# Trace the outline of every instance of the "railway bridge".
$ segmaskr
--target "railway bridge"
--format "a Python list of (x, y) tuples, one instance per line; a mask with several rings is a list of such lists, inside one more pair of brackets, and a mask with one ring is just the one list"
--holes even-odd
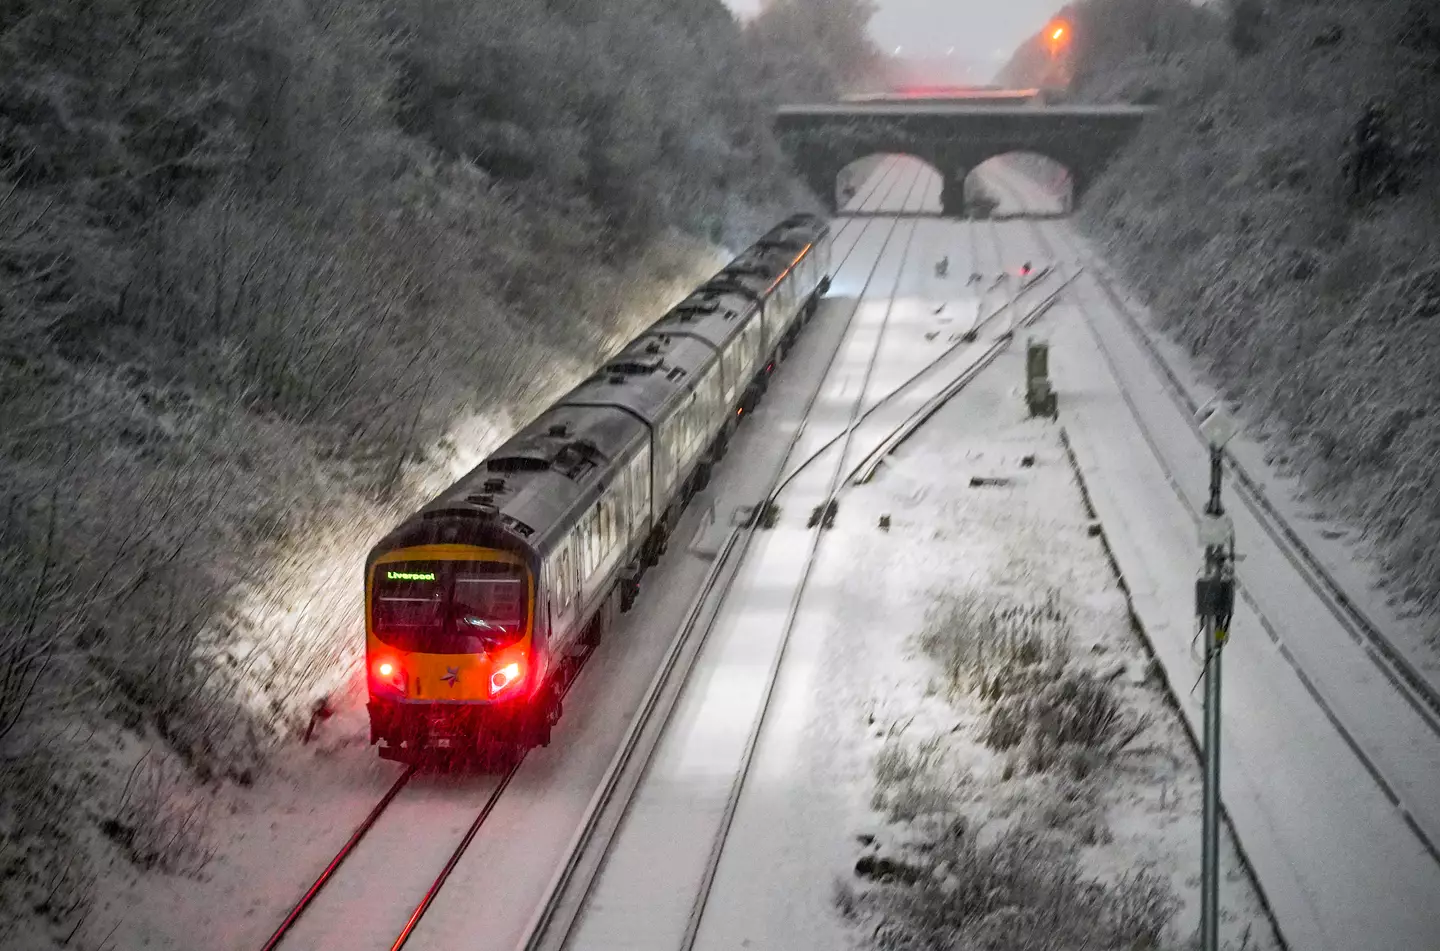
[(775, 117), (776, 132), (799, 173), (817, 194), (833, 205), (837, 177), (848, 164), (876, 153), (905, 153), (929, 163), (942, 177), (942, 212), (957, 213), (963, 208), (965, 179), (971, 170), (990, 158), (1017, 152), (1039, 154), (1064, 166), (1070, 172), (1074, 196), (1078, 197), (1136, 131), (1154, 107), (1126, 105), (982, 105), (934, 101), (910, 102), (902, 101), (780, 106)]

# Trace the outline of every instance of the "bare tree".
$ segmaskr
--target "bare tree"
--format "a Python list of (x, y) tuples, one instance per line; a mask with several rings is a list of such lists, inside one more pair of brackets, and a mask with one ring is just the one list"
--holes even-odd
[(761, 62), (765, 82), (775, 96), (824, 101), (875, 78), (883, 65), (883, 58), (868, 34), (868, 25), (878, 8), (872, 0), (768, 0), (746, 30)]

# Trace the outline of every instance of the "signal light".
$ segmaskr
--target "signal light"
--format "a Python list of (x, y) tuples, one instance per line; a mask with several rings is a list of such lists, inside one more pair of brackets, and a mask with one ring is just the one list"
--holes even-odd
[(490, 692), (492, 696), (501, 692), (518, 682), (521, 678), (522, 670), (520, 663), (511, 663), (493, 672), (490, 678)]
[(377, 671), (381, 677), (389, 678), (394, 672), (394, 665), (388, 662), (382, 662), (377, 667)]

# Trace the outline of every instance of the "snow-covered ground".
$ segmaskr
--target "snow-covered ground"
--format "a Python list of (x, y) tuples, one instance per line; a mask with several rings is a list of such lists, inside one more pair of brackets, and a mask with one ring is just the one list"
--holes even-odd
[[(1108, 651), (1137, 681), (1126, 692), (1156, 720), (1139, 753), (1105, 789), (1097, 809), (1107, 831), (1085, 857), (1094, 875), (1110, 880), (1139, 863), (1153, 863), (1179, 893), (1193, 892), (1193, 866), (1198, 864), (1198, 773), (1179, 722), (1156, 687), (1143, 687), (1145, 660), (1099, 543), (1085, 536), (1086, 516), (1053, 427), (1019, 422), (1022, 357), (1011, 351), (926, 427), (893, 468), (871, 486), (842, 493), (835, 528), (823, 535), (813, 572), (804, 577), (814, 534), (804, 526), (833, 483), (841, 448), (848, 449), (843, 473), (905, 415), (878, 414), (802, 472), (780, 498), (780, 524), (757, 538), (732, 585), (693, 673), (570, 937), (570, 948), (607, 948), (835, 948), (861, 940), (836, 909), (837, 882), (853, 883), (860, 834), (874, 845), (887, 839), (871, 806), (875, 731), (940, 742), (963, 757), (942, 757), (958, 789), (945, 809), (1002, 813), (1037, 804), (1030, 778), (1002, 779), (995, 755), (975, 776), (975, 738), (947, 740), (959, 713), (927, 692), (935, 671), (912, 655), (911, 640), (937, 596), (974, 590), (1049, 585), (1076, 600), (1083, 651)], [(867, 377), (867, 406), (951, 343), (949, 324), (985, 305), (965, 282), (973, 266), (988, 275), (1018, 266), (1028, 252), (1013, 241), (1019, 226), (929, 221), (912, 232), (907, 270), (860, 307), (856, 337), (834, 367), (795, 458), (805, 459), (845, 424)], [(1258, 901), (1231, 849), (1226, 887), (1228, 935), (1250, 934), (1250, 947), (1273, 945)], [(969, 475), (1019, 473), (1020, 445), (1040, 459), (1011, 490), (971, 489)], [(955, 376), (985, 346), (984, 336), (974, 347), (960, 349), (936, 376)], [(949, 253), (950, 279), (936, 278), (932, 263)], [(889, 533), (876, 527), (881, 513), (895, 519)], [(778, 664), (774, 690), (767, 703), (766, 684)], [(1179, 927), (1194, 926), (1187, 909)]]
[[(97, 905), (77, 937), (82, 946), (192, 951), (258, 948), (401, 771), (399, 766), (381, 761), (366, 743), (363, 685), (356, 683), (310, 746), (287, 751), (252, 789), (221, 787), (211, 805), (210, 860), (196, 877), (136, 873), (100, 882)], [(709, 566), (677, 545), (649, 576), (635, 609), (594, 655), (566, 699), (566, 713), (551, 747), (531, 753), (407, 947), (512, 948), (557, 864), (659, 661)], [(403, 791), (282, 946), (307, 950), (389, 946), (495, 783), (492, 777), (420, 775)], [(751, 424), (742, 428), (706, 494), (699, 495), (676, 533), (688, 540), (710, 502), (752, 502), (783, 453), (836, 340), (845, 302), (827, 303), (777, 377)], [(855, 248), (845, 272), (871, 265), (883, 239), (885, 222), (856, 221), (837, 237), (836, 262)], [(898, 209), (917, 181), (917, 170), (891, 162), (879, 167), (867, 207)], [(485, 927), (477, 930), (474, 897), (485, 895)]]
[[(1282, 931), (1294, 948), (1440, 948), (1440, 866), (1431, 845), (1440, 835), (1440, 740), (1422, 712), (1407, 701), (1250, 510), (1238, 502), (1232, 485), (1227, 496), (1243, 560), (1237, 570), (1244, 593), (1225, 654), (1225, 703), (1222, 790), (1229, 815), (1264, 886)], [(1098, 268), (1077, 284), (1070, 319), (1056, 319), (1051, 364), (1060, 394), (1061, 411), (1143, 623), (1173, 682), (1186, 689), (1200, 674), (1191, 645), (1194, 632), (1190, 588), (1199, 557), (1193, 517), (1208, 479), (1204, 451), (1189, 419), (1102, 285)], [(1322, 537), (1318, 548), (1353, 601), (1420, 663), (1428, 663), (1423, 641), (1377, 590), (1357, 548), (1341, 548), (1342, 532), (1310, 521), (1293, 522), (1302, 538)], [(1259, 445), (1242, 437), (1236, 453), (1281, 512), (1300, 512), (1295, 486), (1270, 469)], [(1037, 224), (1071, 262), (1094, 261), (1094, 255), (1066, 224)], [(1205, 395), (1193, 368), (1170, 347), (1162, 351), (1197, 397)], [(1185, 692), (1184, 712), (1193, 725), (1200, 717), (1199, 697)], [(1024, 189), (1011, 175), (1006, 186)]]
[[(1052, 424), (1021, 420), (1022, 353), (1008, 351), (905, 446), (871, 485), (844, 490), (795, 615), (743, 786), (735, 786), (813, 537), (803, 526), (831, 487), (842, 446), (852, 463), (987, 344), (995, 326), (809, 466), (780, 496), (780, 524), (755, 538), (713, 628), (574, 934), (573, 947), (667, 948), (688, 932), (704, 948), (837, 948), (867, 941), (838, 910), (874, 914), (857, 896), (856, 859), (896, 854), (926, 834), (924, 822), (908, 827), (874, 785), (879, 753), (925, 749), (955, 809), (974, 823), (1018, 821), (1039, 807), (1058, 817), (1050, 786), (1030, 774), (1006, 776), (1005, 759), (977, 742), (983, 707), (935, 686), (935, 663), (913, 645), (933, 604), (948, 597), (1034, 601), (1059, 591), (1077, 667), (1114, 679), (1129, 716), (1150, 715), (1151, 726), (1092, 781), (1079, 816), (1093, 841), (1075, 849), (1084, 871), (1107, 882), (1140, 865), (1158, 869), (1185, 902), (1173, 924), (1182, 935), (1193, 929), (1198, 881), (1198, 780), (1193, 757), (1147, 666)], [(1262, 530), (1237, 509), (1246, 592), (1227, 652), (1224, 799), (1237, 836), (1290, 947), (1299, 949), (1440, 948), (1440, 867), (1414, 833), (1440, 834), (1440, 745)], [(690, 539), (704, 510), (754, 503), (800, 433), (788, 470), (828, 440), (852, 413), (891, 391), (1015, 291), (996, 275), (1048, 257), (1028, 224), (868, 219), (847, 224), (836, 258), (854, 248), (819, 316), (675, 537)], [(1088, 268), (1034, 332), (1049, 337), (1062, 423), (1148, 639), (1192, 729), (1199, 719), (1190, 589), (1199, 557), (1191, 513), (1204, 483), (1203, 455), (1191, 427), (1098, 283), (1099, 263), (1065, 223), (1040, 223), (1066, 268)], [(253, 789), (225, 788), (211, 805), (213, 857), (198, 879), (151, 874), (107, 881), (76, 946), (157, 949), (257, 948), (399, 772), (366, 745), (362, 696), (355, 690), (311, 746), (290, 750)], [(407, 947), (515, 948), (709, 566), (677, 544), (651, 576), (636, 609), (596, 653), (570, 694), (554, 746), (531, 753)], [(495, 781), (462, 774), (416, 778), (282, 948), (387, 947)], [(1436, 667), (1421, 631), (1369, 587), (1375, 579), (1337, 527), (1311, 520), (1293, 525), (1364, 608), (1431, 676)], [(1225, 934), (1252, 947), (1271, 947), (1259, 899), (1226, 839)], [(913, 162), (881, 163), (867, 211), (934, 204), (939, 186)], [(1267, 466), (1276, 447), (1242, 439), (1236, 453), (1283, 513), (1303, 512), (1294, 486)], [(857, 306), (854, 335), (824, 375), (846, 317)], [(1185, 385), (1203, 395), (1198, 374), (1165, 349)], [(692, 918), (699, 881), (714, 874), (702, 914)], [(1003, 476), (1009, 485), (971, 488), (970, 476)], [(1024, 196), (1025, 181), (1001, 167), (1002, 183)], [(807, 423), (801, 413), (814, 388), (823, 387)], [(949, 278), (933, 272), (949, 256)]]
[[(1122, 872), (1152, 864), (1187, 898), (1198, 851), (1198, 772), (1178, 721), (1155, 685), (1146, 686), (1144, 649), (1129, 630), (1126, 607), (1097, 541), (1086, 536), (1087, 519), (1053, 425), (1023, 421), (1023, 352), (1007, 352), (926, 425), (872, 484), (849, 491), (816, 567), (746, 790), (730, 831), (699, 933), (698, 948), (832, 948), (863, 941), (864, 933), (849, 929), (836, 912), (837, 882), (864, 889), (854, 870), (861, 857), (894, 856), (922, 833), (875, 810), (874, 762), (889, 744), (935, 756), (936, 813), (1004, 824), (1025, 809), (1049, 808), (1056, 794), (1034, 776), (1003, 777), (1004, 759), (976, 742), (979, 703), (946, 698), (936, 666), (912, 644), (934, 606), (948, 598), (982, 597), (1033, 605), (1057, 590), (1073, 615), (1074, 653), (1120, 669), (1134, 713), (1155, 718), (1116, 777), (1095, 793), (1100, 833), (1083, 855), (1086, 871), (1112, 881)], [(1251, 931), (1253, 947), (1270, 947), (1263, 913), (1227, 842), (1227, 938)], [(970, 476), (1011, 478), (1008, 488), (971, 488)], [(1176, 921), (1182, 930), (1194, 925), (1188, 905)], [(877, 528), (882, 514), (892, 518), (888, 533)], [(1036, 458), (1033, 468), (1020, 467), (1025, 455)]]
[[(771, 668), (779, 662), (792, 602), (814, 533), (805, 528), (813, 508), (823, 503), (835, 476), (835, 459), (824, 457), (800, 472), (779, 499), (780, 524), (757, 536), (726, 596), (708, 640), (626, 817), (572, 935), (571, 946), (635, 949), (679, 947), (691, 915), (691, 900), (700, 891), (751, 731), (764, 703)], [(915, 294), (916, 268), (905, 266), (920, 226), (916, 221), (885, 223), (886, 240), (880, 254), (846, 279), (837, 279), (831, 294), (856, 308), (853, 329), (828, 373), (805, 430), (785, 466), (789, 473), (845, 425), (862, 394), (870, 390), (895, 300)]]

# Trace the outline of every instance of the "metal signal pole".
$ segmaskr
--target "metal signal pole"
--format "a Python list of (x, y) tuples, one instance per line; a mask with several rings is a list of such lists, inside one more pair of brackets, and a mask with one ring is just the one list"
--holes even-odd
[(1202, 408), (1200, 428), (1210, 449), (1210, 475), (1209, 496), (1200, 528), (1200, 538), (1204, 553), (1204, 569), (1196, 584), (1196, 610), (1204, 637), (1203, 776), (1201, 943), (1201, 951), (1218, 951), (1219, 807), (1221, 724), (1221, 652), (1228, 638), (1234, 603), (1234, 525), (1222, 506), (1223, 448), (1239, 427), (1223, 405)]

